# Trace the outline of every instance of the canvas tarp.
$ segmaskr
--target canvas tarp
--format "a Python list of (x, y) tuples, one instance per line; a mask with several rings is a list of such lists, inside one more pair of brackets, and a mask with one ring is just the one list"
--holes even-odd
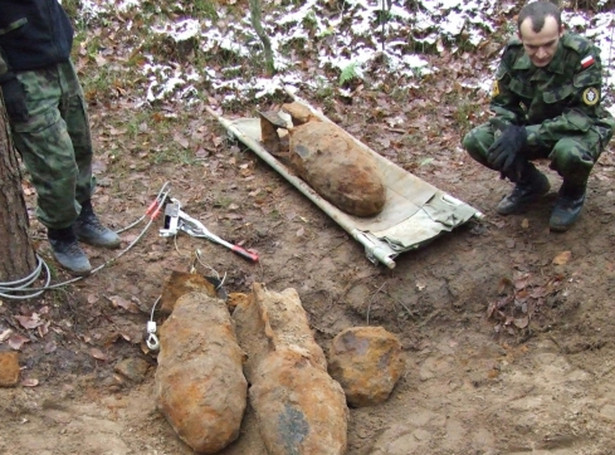
[[(473, 218), (481, 218), (482, 214), (478, 210), (446, 193), (395, 164), (353, 137), (357, 144), (374, 156), (387, 191), (386, 202), (383, 209), (377, 216), (366, 218), (349, 215), (327, 201), (279, 160), (267, 151), (261, 143), (260, 118), (250, 118), (228, 119), (208, 109), (229, 132), (278, 172), (290, 183), (313, 202), (356, 240), (364, 246), (367, 258), (374, 263), (380, 262), (390, 268), (395, 268), (394, 259), (401, 253), (420, 247), (445, 232), (449, 232)], [(313, 108), (305, 101), (295, 96), (295, 101), (302, 103), (310, 109), (312, 113), (323, 121), (332, 122), (320, 112)]]

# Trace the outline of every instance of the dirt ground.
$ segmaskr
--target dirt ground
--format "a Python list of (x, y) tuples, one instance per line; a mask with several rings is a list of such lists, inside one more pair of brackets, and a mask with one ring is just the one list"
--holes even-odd
[[(348, 455), (473, 454), (511, 454), (603, 455), (615, 453), (615, 342), (615, 307), (610, 293), (615, 285), (613, 180), (615, 171), (612, 143), (592, 173), (583, 218), (567, 233), (555, 234), (548, 231), (548, 217), (560, 180), (542, 164), (554, 190), (522, 216), (500, 217), (493, 208), (511, 186), (475, 163), (459, 148), (460, 132), (450, 127), (450, 118), (432, 113), (428, 103), (400, 105), (396, 111), (382, 113), (381, 105), (395, 106), (396, 101), (365, 91), (349, 105), (336, 101), (323, 107), (316, 98), (312, 104), (376, 150), (422, 178), (484, 212), (484, 221), (473, 221), (419, 249), (399, 256), (394, 270), (370, 263), (358, 243), (254, 154), (227, 140), (219, 126), (199, 108), (189, 115), (201, 126), (200, 147), (193, 147), (198, 158), (188, 163), (155, 163), (135, 149), (123, 149), (121, 133), (109, 134), (109, 123), (128, 112), (94, 104), (90, 110), (98, 154), (97, 169), (100, 187), (93, 199), (102, 217), (118, 231), (140, 218), (166, 181), (186, 212), (200, 220), (215, 234), (258, 251), (261, 262), (254, 264), (213, 243), (181, 234), (173, 240), (158, 236), (159, 218), (142, 235), (146, 220), (121, 234), (125, 247), (136, 241), (120, 258), (84, 280), (46, 292), (41, 299), (1, 302), (0, 333), (8, 329), (24, 337), (20, 348), (21, 382), (17, 387), (0, 389), (0, 454), (181, 455), (193, 452), (179, 440), (155, 406), (153, 389), (156, 356), (142, 342), (150, 312), (172, 270), (224, 276), (227, 292), (247, 292), (253, 282), (263, 282), (271, 290), (297, 289), (318, 341), (325, 350), (333, 337), (347, 326), (380, 325), (398, 336), (404, 345), (407, 370), (388, 400), (381, 405), (349, 410)], [(33, 219), (32, 228), (38, 249), (54, 270), (54, 284), (68, 278), (54, 267), (41, 227)], [(257, 454), (242, 433), (239, 440), (220, 454)], [(402, 116), (404, 125), (417, 125), (412, 118), (424, 118), (418, 131), (387, 127), (387, 117)], [(95, 267), (118, 253), (87, 248)], [(39, 325), (25, 329), (18, 316), (32, 320), (35, 312)], [(438, 140), (412, 141), (416, 135)], [(27, 190), (29, 207), (33, 205), (33, 193)], [(248, 414), (245, 429), (253, 424)]]

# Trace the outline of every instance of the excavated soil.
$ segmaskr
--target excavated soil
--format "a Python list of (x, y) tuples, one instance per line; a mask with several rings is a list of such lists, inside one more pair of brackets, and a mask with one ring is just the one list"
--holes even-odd
[[(122, 143), (121, 130), (115, 138), (105, 129), (110, 117), (128, 115), (128, 111), (111, 111), (99, 105), (92, 106), (91, 115), (98, 153), (97, 170), (100, 188), (93, 198), (102, 218), (118, 230), (139, 219), (166, 181), (186, 212), (203, 222), (214, 234), (257, 251), (261, 262), (251, 263), (218, 244), (181, 234), (174, 238), (159, 237), (160, 217), (146, 230), (148, 218), (121, 234), (125, 247), (135, 242), (120, 258), (84, 280), (46, 292), (42, 298), (23, 301), (4, 300), (0, 308), (0, 334), (9, 328), (20, 337), (21, 382), (16, 387), (0, 389), (0, 454), (179, 455), (193, 453), (176, 436), (155, 406), (152, 389), (157, 356), (143, 342), (149, 314), (172, 270), (189, 271), (222, 278), (227, 292), (247, 292), (255, 281), (273, 290), (297, 289), (318, 343), (325, 347), (345, 327), (377, 324), (400, 337), (408, 367), (388, 400), (380, 405), (350, 410), (348, 455), (472, 454), (511, 454), (603, 455), (615, 453), (615, 348), (614, 263), (613, 144), (602, 156), (591, 177), (583, 215), (573, 229), (559, 235), (548, 231), (548, 217), (560, 180), (541, 163), (553, 186), (551, 193), (521, 216), (500, 217), (493, 208), (511, 185), (472, 161), (459, 147), (462, 132), (451, 129), (450, 118), (435, 115), (425, 104), (422, 113), (428, 120), (409, 132), (429, 140), (409, 140), (399, 128), (386, 128), (381, 116), (370, 117), (384, 96), (365, 92), (350, 104), (330, 103), (324, 113), (372, 148), (422, 178), (484, 212), (484, 220), (470, 222), (423, 247), (400, 255), (393, 270), (368, 262), (360, 245), (253, 153), (226, 139), (225, 132), (203, 112), (194, 112), (192, 121), (201, 125), (196, 160), (158, 163), (136, 150), (111, 151), (110, 142)], [(38, 250), (52, 268), (54, 284), (69, 278), (55, 267), (39, 224), (33, 220), (32, 229)], [(86, 248), (96, 267), (118, 253)], [(220, 454), (242, 454), (234, 444)], [(33, 203), (33, 193), (25, 182), (29, 208)], [(26, 328), (20, 321), (37, 321)], [(0, 347), (8, 350), (8, 339)]]

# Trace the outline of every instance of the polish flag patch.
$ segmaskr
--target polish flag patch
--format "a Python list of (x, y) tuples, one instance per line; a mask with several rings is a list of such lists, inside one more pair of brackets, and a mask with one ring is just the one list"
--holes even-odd
[(583, 69), (585, 69), (589, 67), (595, 63), (595, 60), (593, 56), (589, 55), (590, 56), (587, 56), (581, 60), (581, 65)]

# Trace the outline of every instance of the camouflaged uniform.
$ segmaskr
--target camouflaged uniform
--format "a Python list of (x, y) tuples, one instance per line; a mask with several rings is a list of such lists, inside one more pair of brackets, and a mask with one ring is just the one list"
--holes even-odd
[(585, 38), (573, 33), (565, 33), (560, 39), (558, 49), (551, 62), (544, 68), (535, 67), (525, 53), (522, 42), (518, 39), (511, 40), (504, 51), (496, 76), (490, 106), (495, 115), (490, 121), (470, 131), (463, 139), (463, 145), (472, 157), (486, 166), (491, 167), (487, 161), (487, 152), (497, 135), (510, 123), (526, 126), (528, 141), (523, 153), (528, 159), (548, 158), (552, 169), (556, 170), (566, 181), (574, 185), (585, 185), (591, 169), (612, 136), (615, 122), (611, 115), (600, 105), (602, 83), (600, 50)]
[(0, 0), (0, 81), (16, 77), (25, 89), (28, 120), (20, 121), (8, 110), (13, 142), (22, 156), (37, 192), (38, 201), (37, 216), (47, 228), (60, 229), (72, 225), (81, 210), (81, 202), (89, 200), (93, 188), (92, 167), (92, 146), (84, 96), (70, 59), (73, 31), (69, 19), (57, 0)]

